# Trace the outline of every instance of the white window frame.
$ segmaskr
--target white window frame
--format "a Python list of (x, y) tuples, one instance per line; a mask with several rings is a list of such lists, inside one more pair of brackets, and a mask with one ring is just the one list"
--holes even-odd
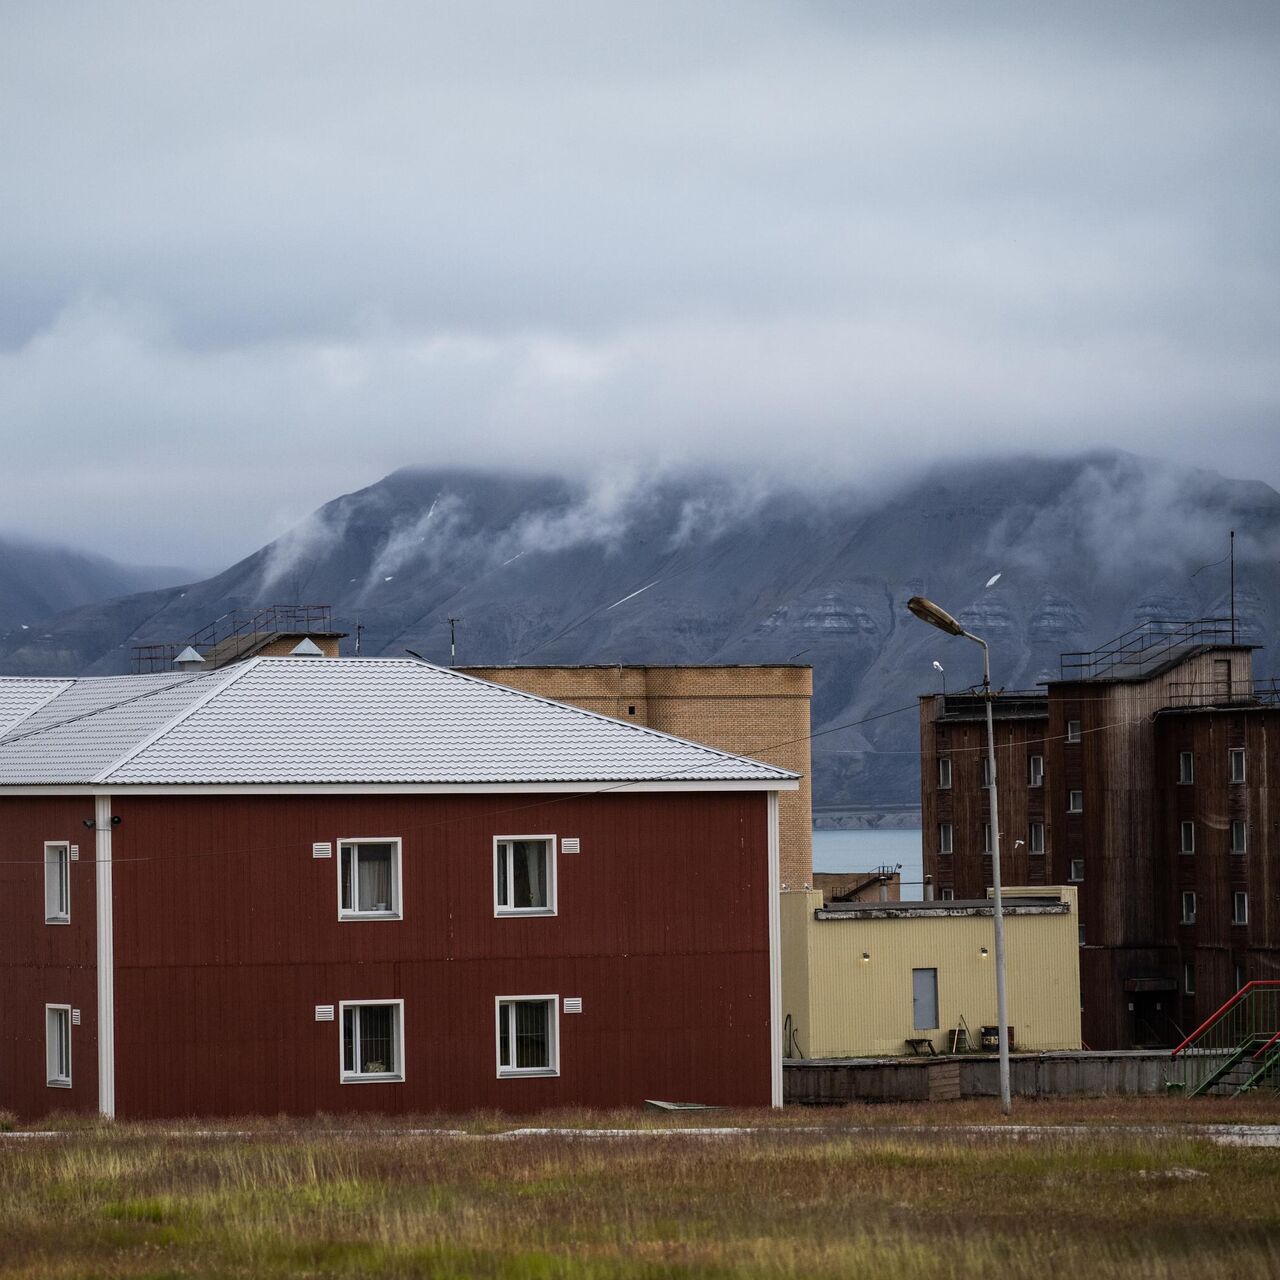
[(1196, 923), (1197, 913), (1197, 896), (1195, 891), (1185, 891), (1181, 892), (1181, 916), (1180, 923), (1184, 925), (1192, 925)]
[(1028, 787), (1039, 787), (1043, 786), (1044, 768), (1044, 758), (1042, 754), (1033, 754), (1028, 757)]
[(945, 886), (940, 889), (940, 901), (954, 901), (954, 888), (950, 886)]
[[(1232, 819), (1230, 826), (1230, 843), (1229, 850), (1231, 854), (1239, 856), (1247, 853), (1248, 843), (1248, 821), (1243, 819)], [(1237, 833), (1240, 837), (1237, 843)]]
[(987, 856), (992, 855), (993, 851), (992, 829), (990, 822), (983, 822), (983, 854)]
[(938, 757), (938, 790), (950, 790), (952, 786), (952, 763), (950, 757)]
[(992, 768), (990, 755), (984, 751), (980, 758), (980, 783), (981, 789), (990, 789), (992, 782)]
[(1046, 823), (1039, 821), (1029, 822), (1028, 833), (1028, 850), (1030, 855), (1044, 855), (1046, 851)]
[[(339, 1002), (337, 1020), (340, 1080), (342, 1084), (392, 1083), (402, 1083), (405, 1079), (404, 1026), (404, 999), (358, 999)], [(392, 1064), (393, 1070), (383, 1073), (347, 1072), (345, 1056), (345, 1032), (346, 1010), (357, 1009), (354, 1045), (357, 1065), (359, 1060), (359, 1009), (367, 1007), (389, 1007), (393, 1008), (393, 1044), (396, 1061)]]
[[(336, 840), (337, 854), (336, 860), (338, 916), (340, 921), (399, 920), (403, 918), (402, 837), (381, 836), (377, 837), (347, 837)], [(342, 896), (342, 877), (344, 854), (347, 849), (368, 844), (391, 845), (393, 850), (392, 867), (392, 908), (384, 911), (350, 909), (344, 908)], [(353, 897), (358, 901), (358, 853), (352, 868)]]
[(1232, 925), (1248, 925), (1248, 893), (1244, 890), (1233, 890), (1233, 900)]
[(1189, 855), (1196, 853), (1196, 832), (1194, 820), (1181, 820), (1179, 826), (1179, 853)]
[[(44, 869), (45, 923), (63, 925), (71, 923), (70, 842), (62, 841), (46, 841), (44, 845)], [(63, 897), (66, 911), (50, 911), (51, 903), (56, 906), (55, 897)], [(54, 876), (57, 880), (56, 885), (50, 883)]]
[(1179, 755), (1177, 785), (1194, 785), (1194, 753), (1190, 751), (1181, 751)]
[(1237, 785), (1244, 784), (1247, 778), (1246, 761), (1246, 752), (1244, 748), (1229, 748), (1228, 753), (1228, 776), (1230, 785)]
[(1069, 872), (1069, 883), (1083, 883), (1085, 876), (1084, 858), (1070, 859)]
[(1070, 719), (1066, 721), (1065, 743), (1079, 743), (1082, 738), (1082, 728), (1081, 721), (1077, 719)]
[[(495, 997), (495, 1061), (498, 1078), (555, 1077), (560, 1076), (560, 999), (558, 994), (536, 995), (503, 995)], [(502, 1061), (502, 1024), (504, 1016), (504, 1006), (513, 1006), (519, 1003), (539, 1003), (551, 1006), (551, 1012), (548, 1022), (550, 1066), (538, 1068), (522, 1068), (504, 1065)], [(508, 1028), (508, 1043), (514, 1049), (515, 1040), (514, 1011), (511, 1011), (511, 1023)]]
[[(72, 1088), (72, 1007), (68, 1004), (45, 1004), (46, 1038), (46, 1075), (48, 1087), (61, 1088)], [(65, 1076), (58, 1072), (63, 1046), (65, 1049)], [(55, 1034), (59, 1036), (63, 1043), (55, 1044)], [(60, 1028), (55, 1032), (55, 1016)]]
[(1068, 791), (1068, 801), (1067, 812), (1073, 814), (1078, 814), (1083, 813), (1083, 791), (1078, 789)]
[(954, 851), (954, 828), (952, 823), (948, 822), (938, 823), (938, 856), (951, 856)]
[[(558, 837), (553, 834), (535, 834), (531, 835), (500, 835), (494, 837), (491, 869), (493, 880), (494, 917), (529, 916), (555, 916), (558, 912)], [(544, 907), (515, 907), (502, 903), (499, 899), (499, 880), (497, 864), (500, 849), (504, 845), (508, 845), (506, 873), (509, 894), (514, 881), (510, 846), (519, 841), (540, 841), (548, 845), (547, 860), (547, 895), (548, 905)]]

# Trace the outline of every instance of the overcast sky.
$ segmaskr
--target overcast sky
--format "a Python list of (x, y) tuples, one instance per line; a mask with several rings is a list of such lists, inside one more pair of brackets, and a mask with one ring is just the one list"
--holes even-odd
[(0, 1), (0, 416), (7, 446), (0, 476), (0, 526), (142, 560), (218, 568), (274, 536), (317, 504), (405, 464), (508, 463), (541, 469), (714, 460), (823, 476), (875, 477), (918, 460), (1015, 448), (1058, 452), (1110, 444), (1280, 484), (1280, 5), (1273, 0), (938, 3), (857, 0), (441, 3), (33, 3)]

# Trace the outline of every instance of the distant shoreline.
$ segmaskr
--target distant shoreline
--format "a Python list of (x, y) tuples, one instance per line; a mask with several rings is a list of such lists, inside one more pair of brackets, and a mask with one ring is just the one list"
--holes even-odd
[(916, 809), (877, 810), (873, 809), (833, 809), (815, 810), (813, 816), (813, 830), (900, 830), (921, 829), (921, 811)]

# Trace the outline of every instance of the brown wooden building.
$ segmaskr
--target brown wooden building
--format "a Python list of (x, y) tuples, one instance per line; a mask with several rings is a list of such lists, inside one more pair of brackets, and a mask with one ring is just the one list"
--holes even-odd
[(392, 1113), (640, 1104), (646, 1097), (749, 1106), (781, 1103), (777, 793), (796, 787), (794, 774), (426, 665), (401, 660), (258, 658), (218, 672), (63, 681), (0, 679), (0, 1107), (29, 1117), (60, 1108), (136, 1117), (357, 1110)]
[[(1097, 1050), (1175, 1044), (1249, 979), (1280, 977), (1280, 828), (1270, 813), (1269, 780), (1280, 776), (1280, 709), (1273, 691), (1254, 687), (1251, 647), (1232, 643), (1226, 625), (1211, 620), (1187, 624), (1150, 623), (1095, 653), (1064, 655), (1062, 677), (1038, 692), (998, 694), (994, 703), (1003, 880), (1009, 885), (1076, 884), (1079, 888), (1084, 1041)], [(921, 698), (922, 812), (925, 874), (933, 876), (939, 897), (980, 898), (992, 883), (983, 698), (971, 693)]]

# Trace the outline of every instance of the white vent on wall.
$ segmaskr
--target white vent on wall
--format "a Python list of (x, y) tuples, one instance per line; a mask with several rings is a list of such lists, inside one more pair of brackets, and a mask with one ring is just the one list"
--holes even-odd
[(581, 997), (565, 997), (563, 1001), (563, 1009), (566, 1014), (580, 1014), (583, 1010), (583, 1003)]
[(76, 844), (70, 844), (70, 860), (74, 861), (79, 859), (79, 846)]
[(332, 857), (332, 844), (328, 842), (315, 842), (312, 847), (313, 858), (328, 858)]
[(580, 852), (580, 839), (575, 837), (571, 838), (567, 837), (562, 839), (561, 846), (564, 853), (569, 854), (576, 854)]
[(317, 1022), (334, 1020), (334, 1005), (319, 1005), (315, 1006), (315, 1019)]
[(72, 1009), (71, 1014), (71, 1019), (72, 1025), (80, 1025), (81, 1021), (81, 1013), (79, 1009)]

